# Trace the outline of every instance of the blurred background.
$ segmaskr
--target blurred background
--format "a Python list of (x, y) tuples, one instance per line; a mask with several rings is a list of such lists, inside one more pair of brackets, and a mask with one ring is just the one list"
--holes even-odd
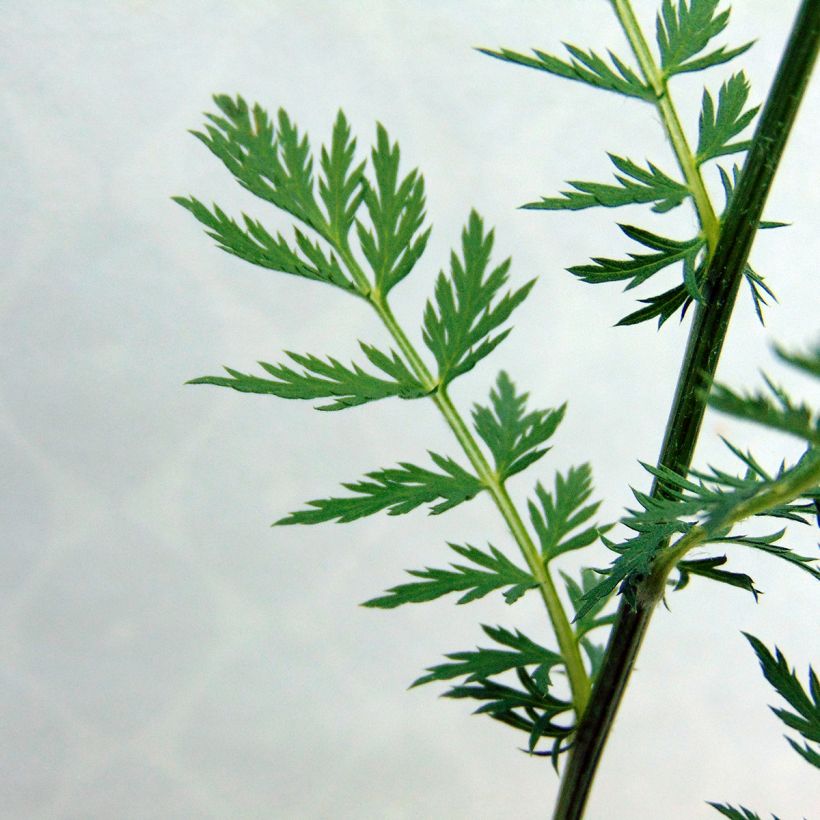
[[(559, 50), (561, 40), (628, 53), (606, 2), (419, 2), (51, 0), (34, 4), (7, 0), (0, 21), (2, 279), (0, 283), (0, 533), (0, 817), (18, 818), (541, 818), (549, 815), (558, 780), (547, 763), (518, 751), (526, 739), (426, 687), (406, 692), (407, 685), (445, 652), (473, 647), (482, 637), (477, 623), (503, 623), (547, 640), (536, 597), (510, 608), (495, 599), (455, 608), (450, 600), (384, 613), (356, 605), (403, 580), (403, 569), (443, 565), (448, 541), (513, 548), (488, 499), (481, 498), (444, 516), (374, 517), (351, 525), (271, 529), (270, 522), (374, 468), (424, 458), (426, 448), (459, 456), (432, 404), (386, 401), (336, 414), (315, 413), (307, 404), (183, 384), (188, 378), (280, 359), (282, 350), (353, 357), (358, 339), (384, 344), (386, 335), (364, 306), (329, 288), (251, 266), (220, 252), (170, 196), (190, 194), (288, 231), (288, 220), (243, 192), (186, 129), (199, 127), (213, 92), (238, 93), (273, 110), (282, 105), (317, 144), (327, 140), (336, 110), (343, 106), (365, 153), (379, 119), (401, 143), (405, 167), (423, 169), (434, 232), (423, 261), (394, 294), (394, 309), (417, 341), (422, 307), (471, 207), (497, 228), (497, 258), (513, 255), (512, 280), (540, 279), (499, 352), (452, 386), (454, 400), (466, 412), (504, 366), (537, 406), (570, 405), (550, 455), (510, 484), (517, 500), (573, 463), (592, 462), (604, 520), (613, 520), (646, 478), (637, 461), (656, 459), (689, 322), (613, 328), (634, 306), (632, 294), (580, 284), (562, 269), (628, 248), (614, 218), (688, 237), (694, 223), (688, 206), (661, 218), (631, 209), (570, 215), (515, 210), (523, 203), (557, 191), (565, 178), (608, 179), (607, 150), (675, 168), (656, 117), (649, 106), (490, 60), (470, 47)], [(820, 792), (766, 705), (776, 701), (739, 629), (777, 643), (804, 674), (818, 633), (808, 577), (776, 562), (739, 553), (732, 565), (756, 577), (762, 599), (697, 578), (656, 615), (588, 808), (591, 820), (715, 817), (705, 800), (735, 802), (786, 818), (809, 816)], [(820, 103), (816, 89), (806, 99), (766, 213), (794, 226), (760, 236), (752, 260), (780, 297), (761, 328), (743, 289), (719, 375), (734, 386), (758, 386), (761, 365), (802, 396), (811, 385), (774, 363), (769, 344), (805, 346), (817, 333), (814, 275), (818, 252), (815, 141)], [(739, 62), (752, 80), (752, 100), (763, 101), (798, 2), (737, 2), (727, 42), (759, 41)], [(796, 443), (710, 414), (697, 462), (732, 465), (717, 436), (727, 435), (771, 466), (799, 453)], [(703, 77), (715, 92), (732, 67), (674, 81), (684, 121), (694, 135)], [(640, 0), (635, 8), (650, 31), (656, 0)], [(790, 545), (816, 550), (811, 533), (794, 532)], [(601, 547), (584, 561), (601, 566), (611, 559)]]

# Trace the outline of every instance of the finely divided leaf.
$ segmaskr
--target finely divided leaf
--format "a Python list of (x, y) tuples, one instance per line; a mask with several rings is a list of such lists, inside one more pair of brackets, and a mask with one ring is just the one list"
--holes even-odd
[(539, 482), (536, 487), (537, 504), (531, 500), (528, 504), (530, 518), (538, 536), (545, 562), (564, 553), (591, 545), (606, 529), (594, 525), (570, 535), (594, 516), (601, 503), (586, 504), (592, 493), (592, 478), (590, 465), (570, 468), (566, 476), (556, 473), (554, 494), (545, 490)]
[(806, 353), (789, 352), (779, 346), (775, 346), (775, 353), (781, 360), (801, 370), (807, 374), (813, 376), (820, 378), (820, 343), (818, 343), (813, 350)]
[(820, 559), (816, 557), (807, 556), (796, 553), (790, 549), (776, 543), (785, 535), (786, 529), (768, 535), (753, 537), (738, 534), (719, 538), (714, 538), (711, 543), (730, 543), (749, 547), (784, 560), (805, 571), (817, 580), (820, 580), (820, 571), (814, 566)]
[(718, 12), (719, 0), (664, 0), (657, 18), (656, 37), (661, 57), (661, 64), (666, 76), (687, 72), (697, 71), (726, 62), (743, 53), (751, 47), (751, 42), (737, 48), (728, 50), (723, 46), (700, 57), (695, 57), (709, 45), (710, 41), (725, 29), (729, 18), (729, 9)]
[(612, 91), (627, 96), (650, 101), (655, 99), (654, 92), (639, 78), (637, 74), (612, 52), (607, 51), (613, 66), (608, 65), (604, 59), (594, 52), (586, 52), (572, 45), (563, 44), (571, 56), (569, 63), (539, 50), (533, 50), (533, 57), (503, 48), (496, 51), (482, 48), (477, 50), (487, 55), (508, 62), (537, 69), (560, 77), (583, 82), (594, 87)]
[(631, 606), (635, 607), (636, 599), (637, 585), (651, 570), (654, 559), (672, 535), (681, 532), (681, 524), (673, 523), (659, 524), (640, 532), (636, 536), (618, 545), (602, 536), (602, 541), (610, 549), (620, 554), (609, 568), (597, 571), (604, 576), (601, 581), (585, 592), (577, 609), (575, 621), (579, 621), (610, 597), (617, 588)]
[(526, 297), (534, 284), (534, 279), (516, 291), (508, 291), (496, 300), (501, 289), (507, 282), (510, 259), (490, 270), (489, 262), (494, 236), (492, 230), (485, 234), (482, 219), (473, 211), (462, 234), (462, 259), (452, 252), (450, 278), (441, 272), (436, 280), (435, 291), (435, 304), (429, 300), (425, 308), (423, 334), (425, 343), (437, 359), (440, 382), (445, 385), (458, 376), (468, 371), (493, 350), (510, 332), (509, 328), (492, 335), (510, 316), (513, 311)]
[(371, 159), (376, 181), (375, 187), (364, 181), (364, 200), (373, 228), (368, 230), (362, 222), (357, 221), (357, 231), (362, 251), (374, 273), (376, 287), (385, 295), (409, 273), (424, 251), (430, 234), (430, 229), (422, 230), (425, 217), (424, 178), (414, 169), (401, 180), (399, 174), (400, 152), (396, 142), (392, 146), (384, 126), (378, 125), (376, 146), (372, 150)]
[(506, 372), (500, 371), (495, 388), (490, 393), (492, 408), (476, 404), (473, 410), (474, 425), (477, 432), (487, 445), (494, 456), (496, 473), (503, 480), (521, 471), (543, 456), (550, 449), (540, 446), (553, 435), (564, 415), (566, 404), (557, 409), (526, 412), (527, 393), (517, 394), (513, 384)]
[(221, 249), (242, 259), (265, 268), (328, 283), (354, 293), (358, 293), (356, 286), (344, 273), (333, 253), (326, 254), (318, 243), (312, 243), (298, 228), (294, 231), (298, 250), (289, 246), (280, 233), (273, 237), (260, 222), (243, 215), (245, 225), (244, 229), (214, 204), (212, 211), (196, 198), (173, 197), (174, 201), (186, 208), (208, 229), (206, 233), (216, 240)]
[(619, 173), (614, 174), (618, 185), (569, 180), (569, 184), (576, 190), (562, 191), (560, 197), (544, 198), (539, 202), (530, 203), (522, 206), (527, 209), (560, 210), (579, 210), (597, 206), (616, 207), (625, 205), (654, 203), (652, 209), (656, 213), (666, 212), (680, 205), (690, 194), (687, 186), (671, 178), (649, 161), (645, 170), (630, 160), (613, 154), (608, 155)]
[(719, 411), (747, 421), (751, 421), (797, 436), (816, 446), (820, 444), (820, 416), (805, 403), (795, 404), (788, 394), (780, 387), (776, 385), (764, 373), (764, 379), (769, 390), (769, 395), (761, 393), (749, 394), (736, 393), (724, 385), (714, 385), (708, 400), (710, 406)]
[(242, 373), (230, 368), (225, 368), (230, 377), (207, 376), (191, 380), (188, 384), (207, 384), (232, 388), (241, 392), (267, 394), (289, 399), (302, 399), (333, 398), (333, 403), (317, 406), (318, 410), (338, 410), (393, 396), (409, 399), (427, 395), (427, 391), (416, 379), (394, 350), (388, 354), (360, 342), (363, 351), (370, 361), (391, 378), (387, 379), (370, 374), (354, 363), (349, 368), (330, 356), (327, 361), (311, 355), (286, 353), (292, 360), (303, 368), (302, 373), (283, 364), (275, 365), (259, 361), (260, 366), (275, 378), (271, 379)]
[(677, 567), (680, 576), (674, 586), (674, 591), (679, 591), (688, 585), (691, 575), (697, 575), (751, 592), (757, 601), (760, 591), (755, 588), (753, 579), (749, 575), (718, 569), (728, 561), (725, 555), (691, 560), (683, 560), (678, 562)]
[(620, 228), (627, 236), (656, 252), (649, 254), (628, 254), (630, 258), (626, 260), (619, 260), (600, 257), (593, 258), (592, 264), (569, 267), (568, 271), (585, 282), (595, 284), (625, 280), (630, 280), (624, 290), (629, 290), (640, 285), (656, 273), (679, 262), (688, 263), (691, 267), (696, 268), (697, 258), (706, 243), (699, 237), (685, 241), (676, 240), (660, 236), (634, 226), (620, 224)]
[(816, 767), (820, 768), (820, 682), (813, 669), (809, 666), (809, 690), (805, 689), (779, 649), (775, 647), (776, 658), (760, 640), (748, 633), (744, 633), (757, 656), (765, 677), (794, 711), (781, 708), (770, 707), (774, 713), (790, 728), (800, 733), (806, 742), (803, 747), (787, 736), (788, 742), (803, 758)]
[(365, 162), (353, 166), (357, 141), (351, 136), (351, 130), (343, 112), (339, 110), (333, 129), (330, 149), (324, 146), (321, 150), (322, 177), (319, 182), (319, 192), (327, 210), (329, 233), (340, 243), (345, 242), (364, 194), (362, 187)]
[(446, 570), (427, 568), (423, 570), (408, 570), (409, 574), (423, 580), (399, 585), (388, 590), (386, 595), (365, 602), (364, 606), (376, 608), (391, 609), (404, 604), (426, 602), (454, 592), (463, 593), (456, 603), (463, 604), (482, 598), (490, 592), (507, 587), (504, 597), (510, 605), (516, 601), (527, 591), (538, 586), (533, 577), (528, 571), (522, 570), (491, 545), (489, 554), (469, 545), (463, 546), (449, 544), (450, 548), (474, 565), (451, 564), (452, 569)]
[(747, 150), (750, 144), (749, 140), (731, 143), (732, 139), (740, 134), (754, 119), (759, 107), (743, 110), (748, 98), (749, 84), (744, 74), (741, 72), (734, 75), (722, 85), (719, 92), (717, 110), (712, 97), (708, 91), (704, 90), (699, 121), (699, 138), (696, 156), (697, 163), (701, 164), (711, 159)]
[(310, 150), (307, 137), (301, 136), (285, 111), (279, 109), (276, 128), (264, 109), (257, 104), (251, 109), (240, 95), (235, 100), (226, 95), (215, 95), (214, 100), (224, 117), (217, 114), (206, 114), (208, 121), (203, 132), (193, 132), (225, 165), (242, 186), (261, 198), (288, 212), (321, 233), (326, 230), (326, 222), (315, 199)]
[(497, 674), (523, 667), (532, 666), (536, 667), (532, 677), (541, 691), (546, 692), (550, 683), (550, 672), (552, 668), (563, 663), (560, 655), (536, 643), (517, 630), (513, 633), (501, 627), (481, 626), (485, 634), (505, 649), (492, 649), (478, 648), (474, 651), (455, 652), (446, 655), (452, 662), (430, 667), (427, 674), (417, 679), (411, 686), (416, 686), (438, 680), (449, 680), (460, 677), (465, 677), (467, 683), (483, 680)]
[(440, 514), (476, 496), (484, 488), (478, 479), (450, 459), (431, 452), (430, 457), (441, 472), (437, 472), (403, 462), (398, 467), (377, 470), (367, 474), (368, 479), (342, 485), (356, 495), (346, 497), (316, 500), (308, 502), (310, 509), (295, 512), (275, 523), (280, 525), (299, 524), (314, 524), (334, 520), (345, 523), (385, 510), (391, 515), (405, 514), (424, 504), (440, 501), (431, 507), (431, 514)]

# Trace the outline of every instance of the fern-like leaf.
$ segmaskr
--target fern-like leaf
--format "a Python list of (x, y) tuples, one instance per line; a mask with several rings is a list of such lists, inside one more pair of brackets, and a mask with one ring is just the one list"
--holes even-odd
[(540, 201), (523, 205), (525, 209), (548, 210), (579, 210), (595, 207), (617, 207), (634, 204), (653, 204), (652, 211), (659, 213), (666, 212), (680, 205), (690, 194), (686, 186), (670, 177), (649, 161), (645, 169), (628, 159), (609, 153), (609, 158), (619, 173), (615, 174), (617, 185), (570, 180), (570, 184), (574, 190), (562, 191), (560, 197), (545, 197)]
[(431, 452), (430, 457), (441, 472), (434, 471), (403, 462), (397, 467), (378, 470), (367, 474), (368, 479), (342, 485), (356, 495), (348, 497), (316, 500), (307, 502), (311, 509), (295, 512), (275, 523), (280, 525), (301, 524), (315, 524), (334, 520), (345, 523), (386, 510), (391, 515), (405, 514), (422, 505), (443, 499), (431, 507), (431, 514), (440, 514), (476, 496), (484, 488), (478, 479), (450, 459)]
[(776, 716), (791, 729), (799, 732), (806, 744), (802, 746), (791, 738), (786, 738), (789, 743), (803, 758), (816, 767), (820, 769), (820, 682), (813, 669), (809, 666), (809, 686), (807, 691), (804, 687), (780, 650), (775, 646), (775, 657), (760, 640), (748, 633), (744, 633), (756, 654), (766, 679), (793, 710), (770, 707)]
[(586, 504), (592, 494), (592, 477), (590, 465), (586, 464), (570, 468), (566, 475), (556, 472), (554, 492), (549, 492), (539, 483), (536, 487), (537, 504), (531, 500), (528, 504), (530, 518), (537, 534), (545, 561), (549, 561), (562, 554), (585, 547), (593, 543), (607, 528), (594, 525), (568, 536), (592, 518), (600, 507), (600, 502)]
[(364, 180), (364, 200), (373, 228), (368, 230), (361, 221), (357, 222), (357, 231), (362, 251), (373, 271), (376, 285), (383, 296), (408, 275), (424, 251), (430, 235), (430, 229), (422, 230), (425, 217), (424, 179), (415, 169), (401, 179), (399, 174), (400, 152), (397, 143), (391, 144), (384, 126), (378, 125), (376, 144), (370, 155), (375, 177), (375, 186)]
[(697, 71), (726, 62), (743, 53), (752, 46), (751, 42), (737, 48), (727, 50), (724, 45), (705, 55), (698, 57), (707, 47), (711, 41), (725, 29), (729, 18), (729, 10), (718, 11), (720, 0), (664, 0), (657, 18), (656, 37), (661, 57), (661, 64), (666, 77), (681, 73)]
[(451, 273), (448, 278), (442, 271), (438, 276), (435, 287), (435, 303), (428, 301), (424, 314), (423, 334), (425, 343), (433, 353), (438, 363), (440, 383), (446, 384), (471, 369), (494, 349), (510, 332), (509, 328), (493, 333), (508, 320), (513, 311), (526, 297), (535, 283), (533, 279), (518, 290), (505, 292), (499, 299), (498, 294), (507, 281), (510, 259), (506, 260), (493, 269), (488, 269), (494, 236), (492, 231), (485, 233), (481, 218), (473, 211), (462, 234), (462, 258), (453, 252), (451, 256)]
[(408, 570), (409, 574), (422, 580), (397, 586), (388, 590), (386, 594), (365, 602), (364, 606), (375, 608), (391, 609), (405, 604), (427, 602), (452, 593), (463, 593), (456, 604), (463, 604), (482, 598), (493, 591), (505, 588), (504, 597), (507, 603), (513, 604), (529, 590), (538, 586), (530, 572), (522, 570), (491, 544), (487, 553), (469, 545), (463, 546), (449, 544), (448, 546), (473, 565), (452, 564), (449, 570), (426, 568), (422, 570)]
[(608, 50), (611, 66), (601, 57), (593, 51), (585, 51), (565, 42), (564, 46), (572, 58), (567, 62), (537, 49), (533, 50), (534, 57), (503, 48), (496, 50), (480, 48), (480, 52), (503, 61), (536, 69), (560, 77), (581, 82), (600, 89), (612, 91), (626, 96), (651, 101), (656, 98), (652, 89), (643, 82), (634, 71), (612, 52)]
[(227, 367), (228, 377), (209, 376), (193, 379), (188, 384), (205, 384), (228, 387), (241, 392), (273, 395), (288, 399), (302, 399), (333, 398), (333, 403), (317, 406), (319, 410), (339, 410), (394, 396), (406, 399), (424, 397), (428, 391), (422, 386), (395, 352), (385, 353), (362, 343), (361, 347), (368, 359), (391, 378), (387, 379), (370, 374), (354, 363), (348, 368), (333, 357), (324, 360), (314, 356), (291, 353), (286, 354), (304, 370), (299, 372), (285, 365), (274, 365), (264, 362), (258, 363), (273, 379), (246, 374)]
[(717, 109), (708, 90), (704, 90), (699, 121), (699, 138), (695, 161), (700, 165), (711, 159), (748, 150), (751, 141), (730, 142), (737, 136), (752, 122), (760, 107), (743, 110), (749, 96), (749, 84), (744, 74), (741, 72), (734, 75), (722, 85), (719, 91)]
[(566, 404), (557, 409), (526, 412), (527, 393), (517, 394), (513, 383), (505, 372), (501, 370), (495, 387), (490, 394), (492, 408), (476, 404), (473, 410), (473, 418), (476, 431), (488, 446), (494, 457), (496, 473), (503, 480), (521, 471), (542, 457), (550, 449), (540, 446), (552, 436), (563, 418)]

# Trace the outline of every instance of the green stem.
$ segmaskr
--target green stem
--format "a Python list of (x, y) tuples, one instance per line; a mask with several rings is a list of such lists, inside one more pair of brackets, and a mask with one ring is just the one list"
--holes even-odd
[[(714, 376), (738, 290), (766, 200), (801, 101), (807, 87), (820, 42), (820, 1), (803, 0), (754, 136), (745, 164), (706, 274), (705, 303), (698, 307), (689, 337), (659, 462), (682, 476), (688, 473), (705, 410), (706, 398)], [(577, 731), (571, 756), (563, 778), (554, 820), (579, 820), (582, 816), (599, 761), (649, 623), (656, 598), (658, 577), (650, 576), (651, 586), (639, 593), (639, 599), (651, 601), (648, 605), (639, 601), (635, 610), (622, 600), (589, 704)], [(664, 492), (664, 486), (655, 481), (653, 496)], [(617, 9), (622, 0), (612, 0)]]
[(477, 442), (449, 397), (445, 387), (434, 378), (392, 312), (387, 301), (377, 289), (373, 289), (349, 248), (340, 244), (337, 248), (343, 261), (359, 287), (378, 314), (417, 377), (425, 387), (461, 446), (481, 482), (489, 492), (512, 534), (539, 588), (563, 658), (572, 695), (573, 707), (579, 721), (589, 699), (591, 686), (575, 635), (550, 574), (503, 482), (487, 461)]
[(645, 80), (655, 94), (655, 105), (693, 200), (700, 225), (708, 245), (710, 254), (716, 250), (720, 229), (720, 223), (706, 188), (696, 159), (689, 145), (667, 85), (667, 78), (653, 57), (631, 5), (630, 0), (611, 0), (616, 15), (639, 64)]
[(585, 709), (590, 693), (590, 682), (582, 660), (574, 632), (567, 617), (550, 574), (503, 483), (488, 463), (469, 430), (448, 395), (445, 388), (440, 387), (434, 399), (482, 482), (487, 488), (500, 512), (511, 531), (534, 577), (538, 583), (566, 668), (576, 713), (579, 719)]

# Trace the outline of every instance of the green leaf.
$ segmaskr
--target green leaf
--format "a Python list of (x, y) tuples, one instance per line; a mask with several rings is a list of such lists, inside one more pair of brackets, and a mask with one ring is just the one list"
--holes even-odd
[(537, 505), (533, 501), (527, 502), (532, 523), (538, 536), (545, 562), (565, 553), (585, 547), (593, 543), (606, 529), (594, 525), (570, 535), (594, 516), (601, 502), (585, 505), (592, 494), (592, 477), (590, 465), (570, 468), (565, 477), (556, 472), (554, 494), (547, 491), (539, 482), (536, 487)]
[(713, 39), (725, 29), (729, 18), (729, 10), (717, 11), (720, 0), (664, 0), (657, 18), (656, 37), (661, 57), (661, 64), (666, 76), (687, 72), (697, 71), (726, 62), (743, 53), (751, 47), (751, 42), (729, 51), (723, 46), (703, 56), (693, 59), (705, 49)]
[[(629, 510), (630, 515), (622, 520), (628, 527), (640, 531), (651, 529), (655, 524), (678, 522), (682, 532), (691, 525), (686, 519), (698, 516), (700, 526), (712, 541), (718, 542), (726, 537), (722, 522), (733, 509), (774, 486), (788, 481), (795, 470), (802, 469), (803, 460), (816, 458), (810, 449), (794, 466), (787, 467), (783, 462), (775, 475), (770, 475), (749, 455), (745, 455), (729, 443), (724, 442), (747, 466), (747, 473), (739, 477), (710, 466), (709, 473), (691, 469), (687, 480), (663, 466), (658, 468), (645, 464), (641, 464), (664, 488), (663, 495), (653, 496), (633, 489), (633, 493), (642, 508), (640, 511)], [(814, 514), (813, 507), (789, 502), (761, 512), (759, 516), (782, 518), (801, 523), (806, 523), (806, 517)], [(802, 497), (814, 500), (820, 493), (816, 490), (806, 492)]]
[(252, 110), (240, 95), (233, 99), (226, 95), (215, 95), (213, 99), (222, 114), (208, 114), (204, 132), (191, 132), (199, 139), (221, 160), (242, 186), (261, 198), (288, 212), (321, 233), (326, 233), (326, 223), (315, 199), (312, 172), (312, 161), (307, 137), (302, 137), (284, 110), (279, 109), (276, 128), (267, 114), (257, 103)]
[(820, 343), (818, 343), (813, 350), (806, 353), (789, 352), (778, 346), (774, 348), (776, 355), (783, 361), (811, 376), (820, 377)]
[(471, 369), (494, 349), (510, 332), (509, 328), (492, 335), (510, 316), (513, 311), (526, 297), (534, 284), (532, 280), (516, 291), (508, 291), (494, 302), (500, 290), (507, 282), (510, 259), (489, 271), (489, 262), (494, 236), (492, 231), (485, 234), (482, 219), (473, 211), (462, 234), (462, 259), (454, 251), (451, 255), (451, 274), (449, 279), (442, 271), (437, 278), (435, 288), (435, 303), (428, 301), (425, 309), (423, 333), (425, 344), (433, 353), (438, 363), (440, 383), (444, 385)]
[(491, 627), (482, 625), (483, 632), (497, 644), (507, 649), (486, 649), (479, 647), (473, 651), (456, 652), (445, 655), (453, 662), (430, 667), (427, 674), (413, 682), (412, 687), (439, 680), (450, 680), (455, 678), (464, 677), (467, 683), (481, 681), (492, 676), (521, 667), (536, 666), (533, 678), (540, 691), (546, 692), (550, 682), (550, 672), (553, 667), (563, 663), (560, 655), (534, 642), (518, 630), (513, 633), (501, 627)]
[(673, 534), (680, 533), (682, 528), (678, 522), (670, 522), (655, 525), (641, 532), (636, 536), (618, 544), (602, 536), (603, 543), (610, 549), (620, 554), (610, 567), (604, 570), (596, 570), (603, 576), (601, 580), (585, 592), (576, 611), (575, 623), (580, 621), (609, 598), (617, 588), (629, 604), (634, 608), (636, 601), (635, 597), (638, 583), (649, 574), (655, 557)]
[(363, 343), (359, 344), (370, 361), (391, 378), (385, 379), (368, 373), (356, 364), (347, 367), (334, 358), (328, 357), (327, 361), (311, 355), (286, 354), (304, 370), (299, 372), (285, 365), (274, 365), (259, 361), (260, 366), (275, 379), (270, 379), (242, 373), (230, 368), (225, 368), (230, 377), (207, 376), (191, 380), (188, 384), (205, 384), (228, 387), (241, 392), (273, 395), (288, 399), (312, 399), (333, 397), (333, 403), (317, 406), (318, 410), (338, 410), (393, 396), (409, 399), (427, 396), (427, 391), (416, 379), (394, 350), (387, 354)]
[(458, 599), (457, 604), (464, 604), (481, 598), (495, 590), (509, 587), (503, 596), (510, 605), (518, 600), (525, 592), (538, 586), (530, 572), (521, 569), (490, 544), (490, 554), (468, 545), (462, 546), (448, 543), (448, 547), (476, 566), (451, 564), (451, 570), (425, 568), (424, 570), (408, 570), (409, 574), (423, 580), (399, 585), (388, 590), (388, 594), (365, 602), (364, 606), (376, 608), (391, 609), (404, 604), (430, 601), (454, 592), (465, 593)]
[(364, 199), (373, 229), (367, 229), (362, 222), (357, 221), (357, 231), (362, 251), (374, 273), (376, 286), (384, 296), (409, 273), (424, 251), (430, 235), (430, 229), (422, 230), (425, 217), (424, 179), (415, 169), (400, 180), (399, 175), (400, 153), (396, 142), (391, 146), (387, 131), (379, 124), (377, 128), (377, 142), (370, 155), (376, 181), (375, 188), (364, 179)]
[(206, 233), (214, 239), (222, 250), (261, 267), (331, 284), (354, 293), (358, 293), (356, 286), (345, 274), (333, 253), (327, 255), (317, 243), (313, 243), (297, 229), (295, 233), (298, 251), (289, 246), (281, 234), (272, 237), (261, 223), (243, 214), (245, 225), (244, 229), (215, 205), (211, 211), (196, 198), (174, 197), (174, 201), (189, 211), (208, 229)]
[(755, 588), (753, 579), (745, 574), (718, 569), (728, 561), (725, 555), (692, 560), (685, 560), (678, 562), (677, 567), (679, 574), (679, 578), (674, 587), (677, 592), (687, 586), (691, 575), (698, 575), (722, 583), (749, 591), (757, 601), (760, 591)]
[[(617, 322), (615, 326), (628, 326), (658, 318), (658, 327), (660, 327), (680, 309), (682, 320), (693, 300), (691, 293), (691, 285), (681, 284), (654, 296), (638, 300), (646, 306), (628, 315)], [(705, 266), (702, 265), (694, 271), (694, 276), (698, 286), (702, 285), (705, 275)]]
[(534, 57), (506, 49), (493, 50), (482, 48), (478, 49), (481, 53), (508, 62), (543, 71), (556, 76), (585, 83), (594, 87), (615, 92), (630, 97), (651, 101), (655, 99), (654, 91), (638, 78), (637, 74), (612, 52), (608, 51), (612, 66), (608, 65), (604, 59), (592, 51), (586, 52), (565, 42), (564, 46), (572, 57), (568, 62), (538, 50), (533, 50)]
[(820, 747), (815, 748), (811, 745), (820, 744), (820, 682), (813, 669), (809, 666), (809, 691), (805, 689), (779, 649), (775, 647), (776, 658), (759, 639), (747, 633), (743, 633), (751, 645), (757, 656), (766, 679), (794, 711), (781, 708), (770, 707), (774, 713), (791, 729), (800, 733), (806, 742), (803, 747), (790, 738), (786, 738), (791, 746), (807, 761), (820, 769)]
[(708, 91), (704, 90), (699, 121), (699, 140), (695, 159), (699, 165), (711, 159), (747, 150), (751, 141), (731, 142), (733, 138), (739, 135), (754, 119), (759, 107), (743, 111), (749, 95), (749, 84), (744, 74), (741, 72), (734, 75), (722, 85), (719, 92), (717, 110), (715, 110), (714, 100)]
[(630, 258), (625, 261), (599, 257), (592, 259), (593, 264), (570, 267), (568, 271), (585, 282), (593, 284), (631, 280), (624, 290), (629, 290), (642, 284), (656, 273), (674, 264), (690, 259), (693, 264), (706, 243), (699, 237), (684, 242), (660, 236), (634, 226), (619, 224), (620, 229), (630, 238), (655, 251), (651, 254), (628, 254)]
[(787, 532), (783, 529), (770, 535), (764, 536), (752, 537), (741, 535), (736, 535), (713, 539), (711, 543), (728, 543), (741, 545), (764, 552), (768, 554), (786, 561), (805, 571), (817, 580), (820, 580), (820, 571), (813, 566), (819, 559), (814, 557), (801, 555), (784, 546), (775, 543)]
[(517, 394), (513, 383), (505, 371), (500, 371), (495, 388), (490, 393), (492, 408), (476, 404), (473, 410), (474, 425), (477, 432), (487, 445), (494, 456), (496, 471), (502, 481), (521, 471), (542, 457), (550, 448), (539, 447), (552, 436), (563, 418), (566, 404), (557, 409), (526, 412), (527, 393)]
[(795, 404), (783, 388), (776, 385), (764, 374), (764, 379), (769, 391), (769, 395), (761, 393), (737, 393), (726, 386), (718, 384), (714, 386), (708, 400), (710, 406), (719, 411), (746, 421), (751, 421), (801, 438), (816, 446), (820, 444), (820, 416), (805, 403)]
[(522, 206), (527, 209), (558, 210), (579, 210), (597, 206), (616, 207), (625, 205), (654, 203), (652, 209), (656, 213), (666, 212), (680, 205), (691, 194), (685, 185), (671, 178), (650, 162), (645, 170), (628, 159), (609, 153), (610, 159), (619, 173), (614, 174), (618, 185), (569, 180), (569, 184), (576, 190), (562, 191), (560, 197), (544, 198), (539, 202), (530, 203)]
[(351, 136), (351, 130), (343, 111), (339, 110), (333, 129), (330, 150), (323, 146), (321, 152), (321, 166), (323, 175), (319, 182), (320, 195), (326, 207), (329, 232), (340, 243), (346, 242), (351, 227), (364, 196), (363, 186), (365, 162), (353, 166), (357, 141)]
[[(736, 808), (727, 804), (720, 804), (712, 802), (707, 803), (714, 808), (720, 813), (731, 820), (762, 820), (758, 814), (744, 807)], [(779, 820), (773, 814), (773, 820)]]
[(597, 598), (592, 606), (584, 609), (582, 615), (577, 614), (584, 608), (585, 602), (584, 597), (596, 586), (600, 579), (600, 572), (584, 567), (581, 571), (580, 584), (568, 574), (561, 572), (571, 604), (577, 616), (573, 623), (577, 639), (581, 640), (593, 666), (600, 658), (597, 648), (592, 642), (583, 643), (586, 634), (595, 629), (612, 625), (616, 617), (615, 613), (604, 615), (600, 614), (611, 598), (605, 596)]
[(312, 509), (295, 512), (274, 523), (278, 525), (313, 524), (334, 520), (345, 523), (385, 510), (391, 515), (405, 514), (424, 504), (444, 499), (430, 508), (432, 514), (440, 514), (476, 496), (484, 488), (478, 479), (450, 459), (431, 452), (430, 457), (441, 472), (436, 472), (404, 462), (397, 467), (377, 470), (367, 474), (368, 481), (363, 480), (342, 485), (356, 495), (348, 497), (316, 500), (307, 502)]
[[(554, 723), (554, 717), (571, 710), (571, 704), (544, 691), (536, 684), (532, 676), (524, 667), (517, 667), (515, 673), (522, 685), (521, 689), (490, 679), (483, 679), (474, 683), (454, 686), (444, 693), (445, 698), (477, 700), (483, 704), (475, 710), (474, 714), (485, 714), (507, 725), (527, 733), (529, 751), (533, 752), (540, 737), (563, 739), (570, 735), (575, 727)], [(548, 754), (554, 754), (567, 748), (559, 748)], [(535, 754), (546, 754), (540, 751)]]

